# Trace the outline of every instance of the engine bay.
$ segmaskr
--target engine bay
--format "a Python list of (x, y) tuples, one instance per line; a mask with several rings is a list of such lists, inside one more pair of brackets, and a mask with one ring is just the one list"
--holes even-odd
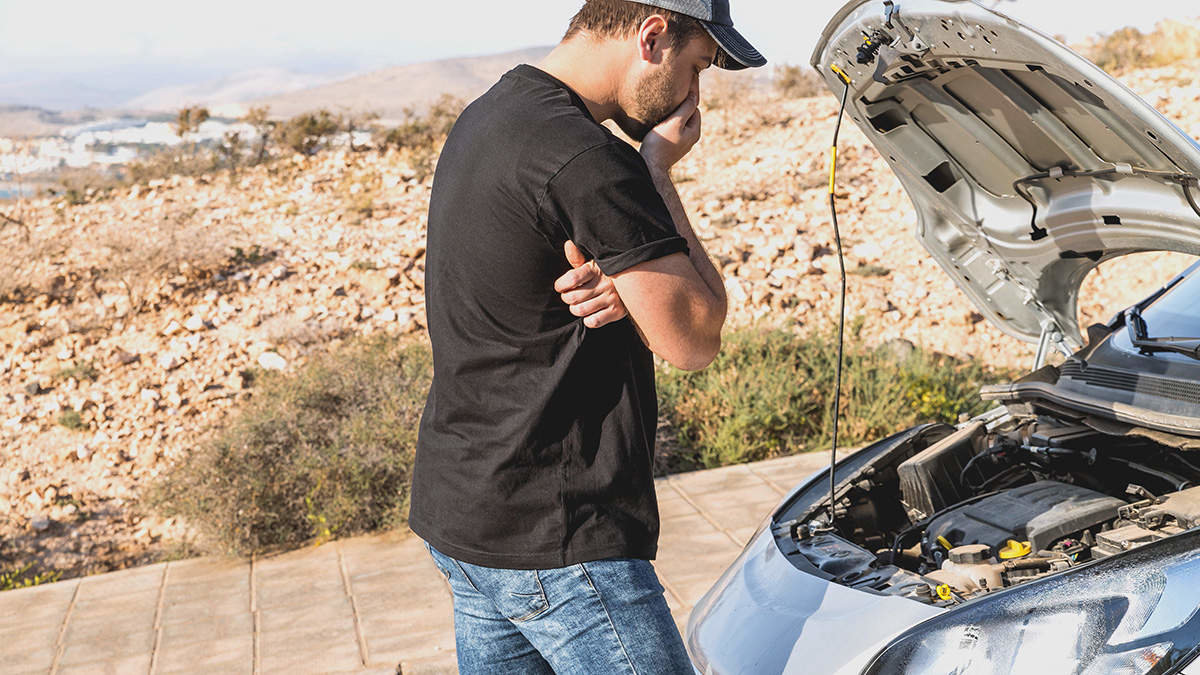
[(898, 448), (862, 469), (838, 491), (833, 525), (820, 510), (805, 520), (791, 523), (788, 556), (809, 571), (846, 586), (946, 607), (1135, 548), (1200, 525), (1200, 457), (1141, 436), (1109, 434), (1055, 417), (1030, 415), (990, 425), (979, 420), (935, 433), (926, 442)]

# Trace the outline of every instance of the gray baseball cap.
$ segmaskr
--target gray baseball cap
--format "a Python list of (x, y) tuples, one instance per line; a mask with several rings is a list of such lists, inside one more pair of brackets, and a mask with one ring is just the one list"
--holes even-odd
[(697, 19), (720, 47), (713, 65), (728, 70), (737, 70), (765, 65), (767, 60), (734, 28), (729, 7), (729, 0), (634, 0), (640, 3), (676, 12)]

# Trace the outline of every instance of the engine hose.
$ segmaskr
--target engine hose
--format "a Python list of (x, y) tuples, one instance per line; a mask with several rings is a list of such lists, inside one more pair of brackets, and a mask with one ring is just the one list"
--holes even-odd
[(1045, 558), (1026, 558), (1024, 559), (1009, 560), (1001, 563), (1005, 570), (1043, 570), (1050, 569), (1053, 562), (1059, 559)]
[(1129, 468), (1147, 475), (1157, 478), (1166, 482), (1173, 487), (1173, 491), (1180, 491), (1186, 489), (1192, 485), (1191, 481), (1169, 472), (1151, 468), (1140, 463), (1125, 459), (1111, 456), (1110, 461), (1123, 465)]

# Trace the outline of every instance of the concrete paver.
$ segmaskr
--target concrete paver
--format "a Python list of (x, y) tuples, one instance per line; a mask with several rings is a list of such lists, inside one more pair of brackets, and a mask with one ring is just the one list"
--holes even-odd
[[(419, 538), (405, 530), (355, 538), (251, 560), (208, 558), (169, 562), (81, 579), (0, 593), (0, 659), (5, 673), (177, 673), (181, 672), (260, 673), (396, 673), (398, 663), (406, 675), (456, 672), (451, 592)], [(796, 484), (827, 464), (829, 453), (813, 453), (656, 479), (661, 526), (657, 559), (653, 562), (679, 630), (684, 630), (689, 612), (738, 554), (763, 518)]]

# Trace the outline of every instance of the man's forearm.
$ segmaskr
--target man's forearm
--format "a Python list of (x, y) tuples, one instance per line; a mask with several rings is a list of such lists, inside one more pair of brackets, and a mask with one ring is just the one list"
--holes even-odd
[(719, 271), (714, 265), (693, 230), (679, 196), (668, 172), (650, 165), (650, 171), (656, 188), (666, 204), (679, 233), (687, 241), (690, 261), (705, 284), (709, 289), (720, 308), (720, 314), (723, 318), (727, 312), (727, 299), (723, 279)]

